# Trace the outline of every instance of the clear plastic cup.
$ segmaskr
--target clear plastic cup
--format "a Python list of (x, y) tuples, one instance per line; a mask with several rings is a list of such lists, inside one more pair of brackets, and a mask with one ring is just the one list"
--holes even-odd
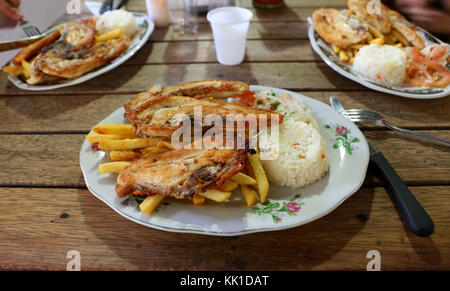
[(212, 28), (216, 51), (217, 59), (221, 64), (228, 65), (237, 65), (243, 61), (245, 53), (246, 39), (250, 20), (253, 16), (253, 13), (247, 9), (239, 7), (223, 7), (212, 10), (207, 14), (207, 18), (210, 23)]

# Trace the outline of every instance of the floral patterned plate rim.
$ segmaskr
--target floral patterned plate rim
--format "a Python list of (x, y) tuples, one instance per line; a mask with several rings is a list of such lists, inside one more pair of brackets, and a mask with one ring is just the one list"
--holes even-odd
[[(450, 95), (450, 85), (444, 88), (418, 87), (409, 87), (405, 86), (399, 87), (389, 87), (378, 84), (369, 79), (359, 75), (353, 71), (351, 65), (341, 62), (333, 52), (331, 46), (326, 43), (315, 31), (311, 18), (308, 18), (309, 27), (308, 36), (311, 44), (314, 50), (322, 59), (327, 65), (340, 74), (364, 86), (377, 91), (390, 94), (409, 98), (420, 99), (432, 99), (444, 97)], [(425, 40), (426, 45), (439, 44), (443, 42), (428, 32), (419, 27), (417, 28)]]
[(127, 50), (118, 57), (107, 64), (75, 79), (54, 84), (48, 85), (30, 85), (20, 79), (9, 76), (8, 79), (17, 87), (25, 90), (36, 91), (50, 90), (65, 87), (76, 85), (87, 81), (112, 70), (129, 59), (146, 43), (154, 29), (154, 23), (150, 20), (146, 14), (132, 12), (136, 20), (138, 27), (138, 32), (131, 41), (131, 43)]
[[(299, 226), (315, 220), (331, 212), (360, 188), (364, 180), (369, 160), (369, 151), (367, 143), (362, 133), (355, 125), (344, 118), (329, 106), (317, 100), (286, 90), (261, 86), (250, 86), (253, 91), (273, 90), (274, 94), (289, 93), (299, 102), (303, 101), (311, 110), (317, 120), (326, 143), (326, 151), (330, 164), (330, 169), (324, 178), (309, 186), (297, 189), (293, 189), (271, 185), (267, 203), (258, 204), (253, 207), (247, 207), (238, 189), (232, 196), (230, 200), (224, 203), (217, 203), (210, 201), (203, 205), (195, 206), (189, 201), (183, 201), (172, 199), (165, 199), (151, 215), (147, 215), (139, 211), (137, 207), (142, 198), (132, 199), (121, 199), (117, 197), (114, 188), (117, 174), (97, 174), (98, 164), (108, 161), (103, 151), (94, 151), (87, 141), (83, 143), (80, 152), (80, 164), (86, 184), (91, 193), (104, 202), (115, 211), (126, 218), (137, 223), (153, 228), (172, 232), (191, 233), (220, 236), (232, 236), (267, 231), (281, 230)], [(119, 108), (100, 123), (125, 123), (124, 108)]]

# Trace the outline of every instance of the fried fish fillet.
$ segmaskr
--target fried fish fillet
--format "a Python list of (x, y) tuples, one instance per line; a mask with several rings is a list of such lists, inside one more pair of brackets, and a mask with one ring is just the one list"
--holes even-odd
[(230, 178), (245, 168), (245, 156), (246, 150), (224, 149), (180, 149), (168, 152), (149, 158), (141, 158), (132, 162), (131, 165), (121, 172), (117, 179), (115, 188), (118, 196), (123, 197), (130, 194), (154, 195), (159, 194), (165, 196), (171, 196), (179, 199), (190, 198), (196, 193), (200, 193), (205, 191), (209, 188), (221, 185), (226, 179)]
[(194, 120), (195, 111), (201, 109), (202, 117), (211, 114), (215, 114), (219, 116), (224, 120), (228, 114), (236, 115), (240, 114), (244, 117), (250, 114), (254, 114), (257, 120), (265, 119), (267, 124), (270, 125), (271, 119), (271, 114), (277, 114), (280, 123), (284, 117), (282, 115), (274, 112), (260, 109), (239, 104), (230, 103), (210, 98), (197, 99), (197, 98), (182, 96), (153, 96), (134, 110), (127, 112), (124, 116), (136, 127), (136, 133), (148, 137), (171, 137), (174, 132), (183, 125), (178, 117), (182, 114), (189, 117), (191, 121)]
[(31, 85), (40, 84), (50, 84), (58, 81), (64, 79), (56, 76), (51, 76), (44, 73), (38, 67), (40, 59), (40, 56), (38, 56), (31, 62), (30, 66), (30, 70), (29, 74), (30, 76), (26, 81), (27, 83)]
[(357, 16), (371, 24), (381, 32), (385, 34), (390, 32), (391, 28), (391, 23), (389, 15), (389, 8), (384, 5), (385, 4), (380, 3), (380, 13), (377, 13), (377, 11), (371, 11), (367, 8), (374, 3), (369, 0), (346, 0), (347, 7), (353, 11)]
[(129, 38), (125, 36), (121, 36), (121, 37), (109, 40), (96, 46), (86, 49), (79, 50), (75, 49), (70, 49), (71, 45), (66, 43), (60, 43), (52, 47), (41, 56), (38, 66), (39, 70), (49, 75), (70, 79), (76, 78), (118, 57), (122, 52), (126, 50), (129, 44)]
[(126, 111), (128, 112), (135, 109), (139, 105), (144, 103), (155, 96), (168, 95), (188, 96), (198, 98), (203, 98), (210, 97), (222, 99), (232, 97), (238, 94), (242, 94), (250, 89), (249, 84), (243, 82), (214, 79), (210, 79), (208, 80), (190, 82), (174, 86), (164, 87), (164, 88), (159, 85), (156, 85), (150, 88), (146, 91), (137, 95), (130, 100), (125, 106)]
[(67, 23), (64, 32), (64, 41), (69, 44), (75, 49), (80, 49), (91, 46), (94, 43), (96, 34), (95, 21), (92, 21), (90, 17), (89, 19), (73, 21)]
[(320, 36), (328, 43), (335, 45), (342, 48), (346, 48), (351, 45), (359, 43), (364, 40), (369, 36), (369, 32), (368, 27), (363, 24), (357, 19), (351, 15), (345, 14), (335, 9), (322, 8), (315, 11), (314, 12), (312, 17), (315, 29)]
[(414, 24), (410, 22), (403, 16), (396, 11), (390, 10), (389, 12), (389, 16), (392, 23), (393, 28), (399, 32), (415, 47), (420, 50), (424, 48), (425, 46), (424, 40), (423, 40)]

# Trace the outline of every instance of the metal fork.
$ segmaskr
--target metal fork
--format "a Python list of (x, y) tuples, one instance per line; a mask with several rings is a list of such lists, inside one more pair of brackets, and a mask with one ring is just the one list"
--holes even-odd
[(28, 21), (24, 21), (22, 20), (20, 24), (22, 29), (28, 37), (38, 36), (42, 34), (41, 33), (37, 27), (35, 25)]
[(379, 114), (375, 112), (367, 110), (359, 109), (350, 109), (346, 111), (346, 116), (354, 122), (368, 123), (380, 126), (385, 126), (393, 130), (406, 134), (417, 137), (423, 138), (432, 142), (446, 146), (450, 146), (450, 141), (443, 138), (437, 137), (422, 133), (397, 127), (389, 123)]

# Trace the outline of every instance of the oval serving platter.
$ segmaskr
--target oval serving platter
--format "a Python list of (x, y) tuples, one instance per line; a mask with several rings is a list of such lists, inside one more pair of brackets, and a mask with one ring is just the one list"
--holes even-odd
[[(369, 79), (359, 75), (353, 71), (352, 66), (339, 60), (332, 50), (331, 45), (327, 44), (317, 33), (314, 28), (313, 23), (311, 18), (308, 18), (309, 27), (308, 31), (308, 35), (311, 45), (316, 53), (320, 56), (323, 61), (334, 70), (345, 77), (362, 85), (371, 89), (381, 92), (404, 97), (418, 99), (431, 99), (444, 97), (450, 95), (450, 85), (444, 88), (421, 87), (403, 86), (384, 86), (376, 83)], [(417, 27), (425, 41), (426, 45), (441, 44), (444, 42), (435, 37), (430, 33), (419, 27)]]
[(135, 17), (138, 28), (138, 32), (131, 41), (130, 46), (119, 57), (104, 65), (86, 74), (72, 80), (69, 80), (58, 83), (47, 85), (30, 85), (18, 78), (8, 76), (8, 79), (17, 87), (25, 90), (36, 91), (50, 90), (65, 87), (76, 85), (87, 81), (112, 70), (129, 59), (146, 43), (154, 29), (154, 23), (144, 14), (135, 12), (131, 12)]
[[(250, 207), (247, 206), (239, 190), (235, 190), (229, 201), (222, 203), (210, 201), (202, 205), (195, 206), (188, 200), (165, 199), (151, 215), (147, 215), (139, 211), (136, 202), (132, 199), (122, 199), (117, 197), (114, 190), (117, 174), (98, 174), (97, 169), (99, 164), (109, 161), (104, 151), (93, 151), (90, 144), (85, 140), (80, 150), (80, 164), (86, 184), (91, 193), (121, 215), (130, 220), (148, 227), (171, 232), (191, 233), (220, 236), (233, 236), (259, 232), (280, 230), (299, 226), (315, 220), (329, 213), (341, 204), (360, 188), (364, 180), (369, 160), (369, 151), (367, 143), (362, 133), (355, 125), (344, 118), (329, 106), (311, 98), (289, 91), (261, 86), (250, 86), (253, 91), (272, 89), (275, 94), (288, 93), (300, 102), (302, 101), (311, 108), (313, 114), (319, 123), (321, 132), (326, 142), (326, 153), (329, 159), (330, 167), (329, 171), (324, 178), (309, 186), (297, 189), (288, 188), (271, 185), (267, 202)], [(124, 109), (120, 108), (99, 123), (129, 123), (124, 118)]]

